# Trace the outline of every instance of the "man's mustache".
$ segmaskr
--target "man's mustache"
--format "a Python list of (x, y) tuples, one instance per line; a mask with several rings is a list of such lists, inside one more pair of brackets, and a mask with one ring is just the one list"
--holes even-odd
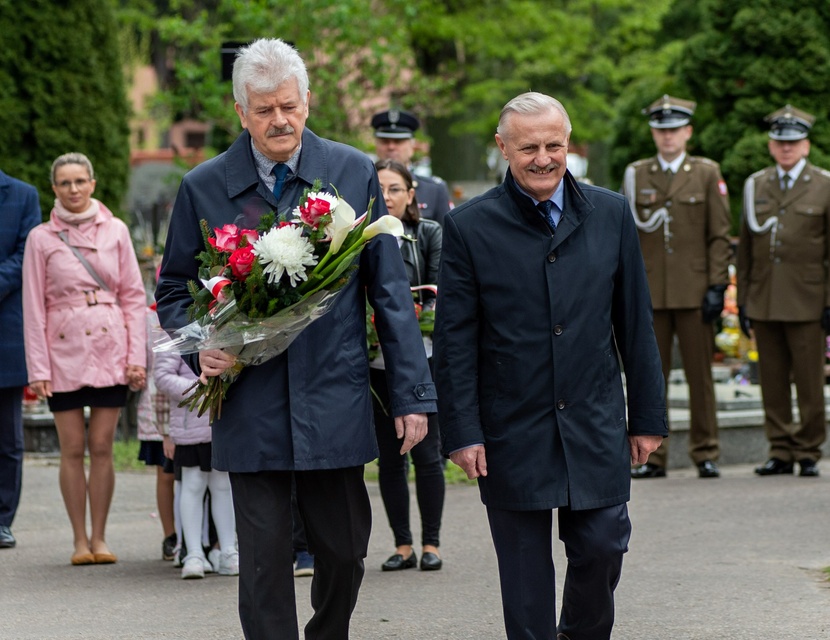
[(294, 129), (291, 125), (287, 125), (281, 128), (273, 127), (269, 129), (266, 133), (266, 137), (273, 137), (281, 135), (292, 134), (296, 131)]

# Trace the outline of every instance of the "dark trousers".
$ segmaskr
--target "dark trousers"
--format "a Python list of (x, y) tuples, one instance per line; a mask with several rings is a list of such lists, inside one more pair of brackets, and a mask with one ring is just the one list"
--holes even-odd
[[(440, 528), (445, 496), (445, 483), (443, 461), (440, 450), (440, 433), (436, 414), (428, 417), (428, 435), (406, 455), (400, 455), (402, 441), (397, 438), (393, 417), (384, 412), (384, 408), (373, 394), (373, 405), (376, 435), (379, 451), (379, 486), (387, 517), (395, 539), (395, 546), (413, 545), (413, 537), (410, 525), (410, 507), (407, 457), (410, 456), (415, 468), (415, 483), (417, 500), (421, 519), (421, 545), (440, 546)], [(388, 409), (389, 401), (388, 387), (384, 370), (370, 369), (371, 383), (374, 391)]]
[[(564, 586), (562, 607), (558, 630), (570, 640), (604, 640), (610, 638), (614, 620), (614, 591), (620, 579), (623, 555), (627, 550), (631, 527), (626, 503), (600, 509), (574, 511), (567, 507), (558, 509), (559, 536), (564, 544), (568, 563)], [(552, 556), (552, 510), (511, 511), (488, 508), (487, 512), (498, 561), (505, 625), (508, 640), (555, 640), (557, 634), (555, 592), (555, 573)]]
[(19, 502), (22, 484), (24, 442), (22, 414), (23, 387), (0, 388), (0, 525), (10, 527), (14, 519)]
[[(342, 469), (293, 472), (299, 511), (305, 524), (309, 552), (315, 555), (315, 570), (311, 587), (311, 603), (315, 613), (305, 627), (305, 640), (348, 640), (350, 616), (356, 604), (363, 576), (371, 525), (371, 508), (363, 477), (363, 466)], [(298, 634), (293, 569), (291, 489), (292, 471), (266, 471), (254, 473), (231, 473), (240, 557), (239, 613), (246, 640), (297, 640)]]
[[(684, 309), (654, 310), (653, 325), (661, 358), (664, 379), (667, 385), (672, 360), (673, 337), (676, 335), (689, 392), (690, 423), (688, 448), (689, 456), (695, 464), (719, 458), (719, 436), (716, 415), (716, 401), (711, 366), (714, 348), (713, 324), (703, 322), (699, 309)], [(669, 438), (664, 438), (659, 448), (648, 457), (650, 463), (667, 468)]]
[[(821, 447), (826, 438), (825, 404), (824, 391), (825, 333), (819, 322), (774, 322), (753, 320), (752, 324), (758, 349), (761, 392), (765, 415), (764, 429), (770, 445), (770, 456), (789, 462), (806, 459), (816, 462), (821, 458)], [(791, 376), (795, 385), (799, 410), (799, 422), (795, 423), (792, 408)]]

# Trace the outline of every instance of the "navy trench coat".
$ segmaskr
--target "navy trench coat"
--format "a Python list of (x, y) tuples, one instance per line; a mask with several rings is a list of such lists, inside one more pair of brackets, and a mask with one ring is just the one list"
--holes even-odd
[[(384, 353), (394, 415), (435, 412), (435, 392), (424, 353), (408, 282), (396, 240), (383, 234), (370, 241), (361, 254), (359, 273), (341, 292), (332, 310), (305, 329), (283, 354), (259, 366), (246, 367), (229, 389), (220, 418), (213, 423), (213, 467), (234, 472), (331, 469), (362, 465), (377, 457), (371, 406), (365, 324), (366, 294), (375, 310), (375, 318)], [(191, 301), (185, 283), (197, 279), (196, 256), (204, 247), (198, 221), (204, 217), (212, 228), (232, 223), (254, 229), (261, 214), (277, 207), (274, 197), (258, 177), (251, 150), (251, 137), (245, 130), (226, 152), (196, 167), (183, 179), (172, 214), (156, 297), (161, 326), (170, 331), (187, 324), (186, 310)], [(286, 181), (277, 209), (281, 213), (296, 207), (304, 189), (320, 178), (323, 190), (334, 187), (360, 216), (374, 196), (374, 216), (386, 212), (374, 167), (368, 157), (353, 148), (320, 138), (305, 128), (297, 174)], [(188, 356), (189, 363), (198, 373), (198, 357)]]
[(0, 324), (3, 328), (0, 338), (0, 351), (3, 355), (3, 365), (0, 369), (0, 388), (22, 387), (27, 384), (27, 372), (24, 351), (22, 307), (22, 263), (26, 239), (30, 231), (42, 221), (38, 192), (33, 186), (11, 177), (0, 171), (0, 224), (5, 231), (0, 237)]
[[(445, 219), (435, 344), (435, 366), (444, 454), (475, 444), (484, 444), (489, 475), (478, 480), (483, 503), (496, 509), (519, 510), (550, 509), (568, 505), (576, 510), (606, 507), (628, 501), (630, 491), (630, 451), (627, 435), (668, 435), (661, 362), (653, 332), (650, 297), (635, 226), (624, 197), (601, 188), (578, 185), (569, 172), (565, 176), (564, 214), (554, 236), (528, 197), (518, 191), (509, 171), (503, 184), (451, 211)], [(622, 385), (620, 359), (626, 374), (628, 414)]]

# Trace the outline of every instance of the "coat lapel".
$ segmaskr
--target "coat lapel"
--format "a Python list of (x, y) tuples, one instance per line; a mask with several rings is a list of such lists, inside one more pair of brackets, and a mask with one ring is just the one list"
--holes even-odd
[[(809, 163), (804, 166), (797, 179), (789, 190), (784, 195), (782, 192), (781, 207), (787, 207), (808, 193), (809, 187), (812, 180), (812, 171)], [(777, 176), (777, 172), (774, 174)], [(779, 189), (780, 192), (780, 184)]]
[(664, 174), (667, 186), (666, 195), (667, 198), (674, 197), (676, 193), (682, 190), (690, 182), (691, 166), (688, 162), (684, 162), (677, 173), (673, 177), (669, 183), (669, 177)]

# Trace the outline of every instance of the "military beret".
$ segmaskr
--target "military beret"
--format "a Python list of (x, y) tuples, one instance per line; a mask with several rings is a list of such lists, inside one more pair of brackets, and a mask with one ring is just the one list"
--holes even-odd
[(405, 139), (412, 138), (415, 131), (419, 128), (420, 124), (417, 118), (413, 114), (400, 110), (393, 109), (375, 114), (372, 118), (371, 125), (375, 130), (375, 136), (379, 138)]
[(808, 137), (810, 129), (815, 121), (815, 116), (788, 105), (769, 114), (764, 118), (770, 125), (769, 137), (774, 140), (783, 141), (797, 141)]
[(649, 124), (652, 128), (665, 129), (678, 128), (689, 124), (696, 107), (696, 103), (691, 101), (675, 98), (665, 94), (664, 96), (647, 107), (642, 113), (649, 116)]

